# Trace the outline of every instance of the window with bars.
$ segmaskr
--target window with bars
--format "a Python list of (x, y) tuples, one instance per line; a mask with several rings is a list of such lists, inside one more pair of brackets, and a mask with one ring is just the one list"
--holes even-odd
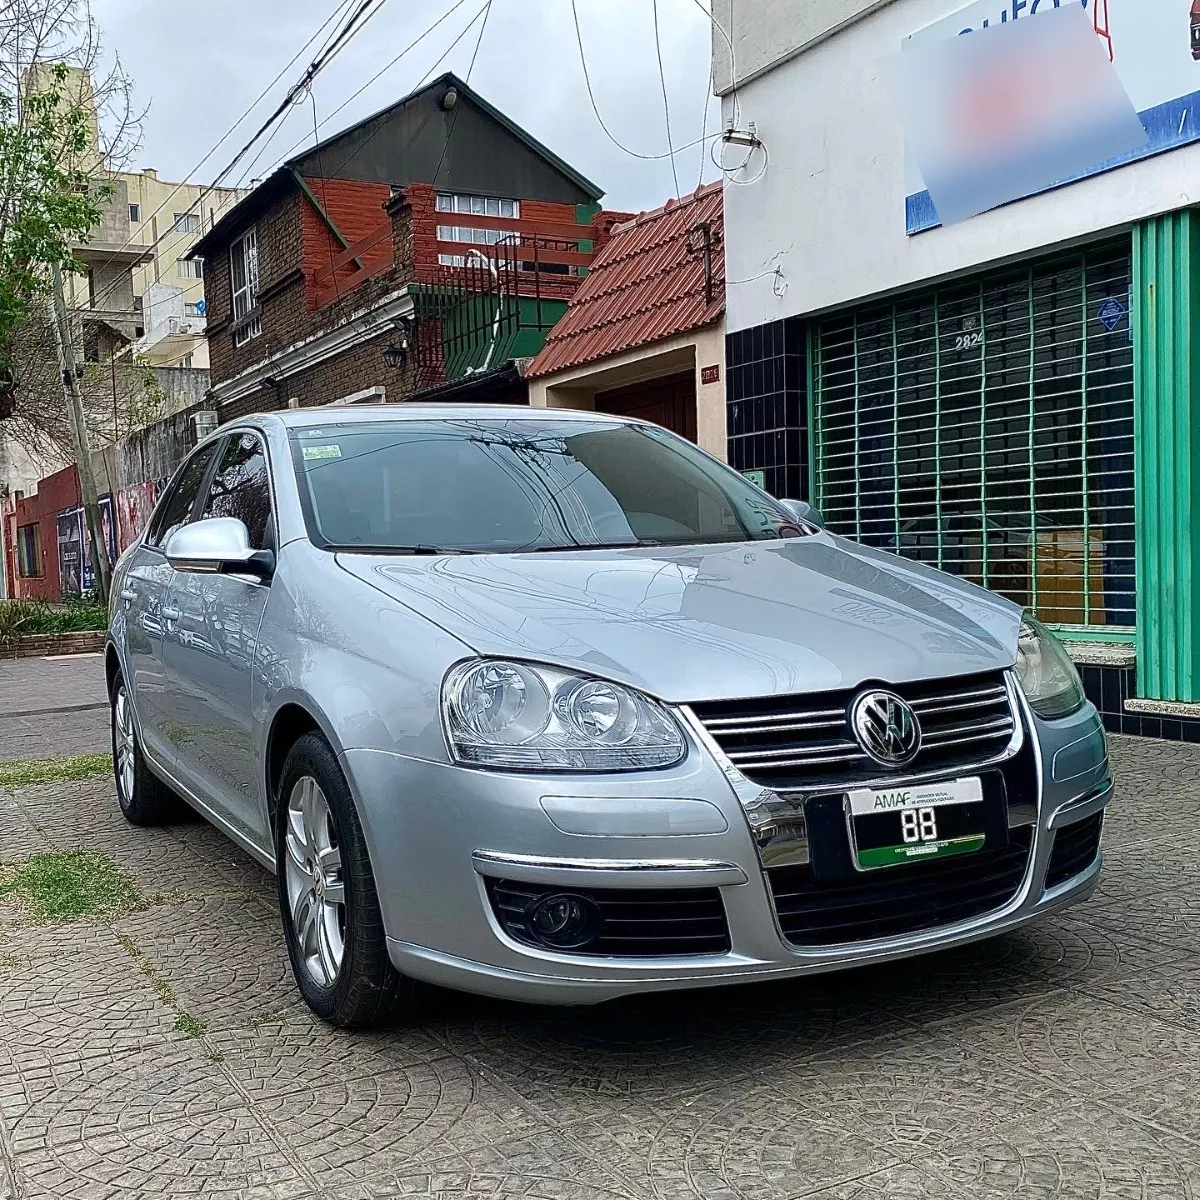
[(257, 311), (258, 271), (257, 237), (255, 228), (251, 228), (231, 246), (231, 283), (234, 323), (234, 344), (239, 347), (261, 334), (261, 321)]
[(1131, 260), (1127, 243), (1015, 267), (885, 304), (819, 319), (813, 327), (813, 427), (816, 500), (832, 529), (865, 543), (913, 558), (985, 585), (1059, 626), (1129, 630), (1135, 623), (1133, 350), (1130, 320)]

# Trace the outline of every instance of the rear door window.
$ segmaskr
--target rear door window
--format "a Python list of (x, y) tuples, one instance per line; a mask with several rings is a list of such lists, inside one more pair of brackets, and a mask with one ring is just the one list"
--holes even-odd
[(256, 550), (273, 548), (273, 526), (268, 469), (263, 443), (257, 435), (246, 432), (233, 434), (229, 439), (211, 484), (203, 513), (203, 517), (226, 517), (240, 519), (247, 528), (250, 544)]
[(185, 465), (177, 480), (156, 509), (147, 533), (146, 544), (155, 547), (162, 547), (173, 532), (190, 520), (200, 489), (220, 443), (213, 443), (197, 451)]

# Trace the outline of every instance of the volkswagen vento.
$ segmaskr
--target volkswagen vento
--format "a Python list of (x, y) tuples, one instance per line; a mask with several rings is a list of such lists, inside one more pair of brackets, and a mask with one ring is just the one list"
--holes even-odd
[(776, 499), (690, 443), (648, 423), (562, 410), (407, 405), (299, 411), (252, 417), (221, 428), (188, 456), (115, 573), (107, 650), (117, 798), (132, 825), (171, 821), (183, 799), (277, 875), (283, 935), (300, 992), (317, 1015), (346, 1026), (368, 1025), (411, 1007), (420, 981), (532, 1001), (587, 1003), (636, 992), (772, 979), (909, 956), (997, 935), (1082, 901), (1097, 887), (1103, 814), (1113, 792), (1102, 727), (1061, 644), (1021, 608), (962, 580), (833, 535), (806, 503)]

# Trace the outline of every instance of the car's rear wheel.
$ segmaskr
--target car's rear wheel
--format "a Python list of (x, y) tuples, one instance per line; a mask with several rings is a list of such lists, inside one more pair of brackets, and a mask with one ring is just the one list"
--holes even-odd
[(113, 680), (110, 696), (111, 708), (112, 750), (117, 797), (122, 814), (130, 824), (143, 827), (174, 823), (185, 819), (186, 810), (182, 801), (149, 768), (140, 745), (127, 688), (122, 674), (118, 672)]
[(286, 942), (297, 986), (313, 1013), (342, 1027), (370, 1027), (412, 1012), (417, 1004), (416, 984), (396, 971), (389, 958), (375, 882), (357, 809), (335, 755), (319, 733), (301, 736), (287, 756), (279, 787), (275, 836), (279, 897)]

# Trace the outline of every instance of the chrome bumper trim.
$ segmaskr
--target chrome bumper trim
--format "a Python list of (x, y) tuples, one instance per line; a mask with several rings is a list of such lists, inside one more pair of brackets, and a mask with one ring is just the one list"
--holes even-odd
[(736, 864), (713, 860), (660, 859), (634, 860), (594, 859), (562, 859), (478, 849), (471, 854), (474, 868), (478, 874), (527, 882), (585, 886), (713, 886), (743, 884), (747, 882), (747, 874)]

